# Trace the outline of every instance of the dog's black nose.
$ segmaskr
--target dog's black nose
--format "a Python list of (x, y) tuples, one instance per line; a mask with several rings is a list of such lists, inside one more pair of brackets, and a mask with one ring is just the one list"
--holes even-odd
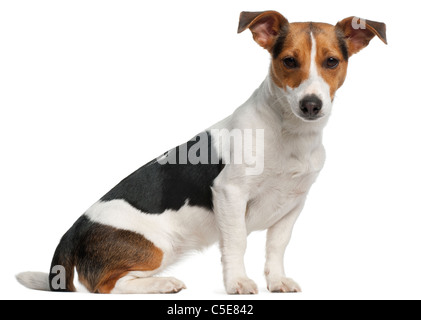
[(305, 97), (301, 100), (300, 104), (300, 108), (303, 113), (304, 116), (308, 118), (314, 118), (318, 115), (322, 108), (322, 104), (323, 104), (320, 98), (313, 94)]

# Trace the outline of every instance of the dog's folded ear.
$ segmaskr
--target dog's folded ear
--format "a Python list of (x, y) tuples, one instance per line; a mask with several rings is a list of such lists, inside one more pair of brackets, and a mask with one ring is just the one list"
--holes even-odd
[(288, 24), (288, 20), (283, 16), (279, 13), (275, 11), (265, 11), (263, 12), (241, 12), (240, 17), (238, 31), (240, 33), (247, 29), (250, 29), (253, 35), (254, 40), (261, 46), (266, 49), (270, 51), (272, 48), (283, 26)]
[(384, 23), (362, 19), (357, 17), (349, 17), (337, 23), (336, 28), (338, 32), (342, 35), (347, 44), (348, 48), (349, 56), (359, 52), (362, 49), (366, 47), (375, 36), (377, 36), (387, 45), (386, 29), (386, 25)]

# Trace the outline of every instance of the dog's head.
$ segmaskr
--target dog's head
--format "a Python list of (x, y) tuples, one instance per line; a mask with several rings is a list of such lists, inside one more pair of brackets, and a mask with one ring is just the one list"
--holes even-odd
[(339, 22), (335, 26), (324, 23), (289, 23), (287, 19), (276, 11), (268, 11), (264, 12), (241, 12), (238, 33), (250, 28), (256, 42), (272, 54), (271, 76), (275, 84), (283, 90), (295, 115), (304, 121), (315, 121), (330, 114), (335, 93), (343, 84), (346, 76), (349, 57), (366, 47), (376, 35), (386, 44), (386, 25), (383, 23), (352, 17), (347, 18)]

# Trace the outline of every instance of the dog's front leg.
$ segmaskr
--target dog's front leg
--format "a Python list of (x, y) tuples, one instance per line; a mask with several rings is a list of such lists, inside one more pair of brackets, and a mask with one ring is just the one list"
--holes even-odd
[(245, 217), (247, 203), (247, 199), (244, 194), (244, 191), (237, 187), (233, 186), (225, 186), (221, 188), (213, 188), (214, 202), (214, 209), (218, 226), (220, 233), (220, 245), (222, 256), (223, 271), (225, 288), (228, 294), (257, 294), (258, 290), (255, 282), (248, 278), (245, 268), (244, 257), (247, 245), (247, 231)]
[(268, 229), (267, 234), (266, 257), (265, 273), (267, 282), (267, 287), (270, 292), (301, 292), (299, 285), (291, 279), (286, 277), (284, 266), (284, 256), (286, 248), (290, 240), (294, 224), (303, 208), (303, 203), (289, 213), (274, 225)]

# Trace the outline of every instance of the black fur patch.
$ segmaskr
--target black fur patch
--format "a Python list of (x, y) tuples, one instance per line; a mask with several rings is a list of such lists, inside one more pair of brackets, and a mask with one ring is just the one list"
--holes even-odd
[(285, 42), (287, 36), (289, 32), (289, 28), (288, 25), (286, 25), (281, 28), (280, 33), (276, 41), (272, 51), (273, 59), (277, 59), (281, 52), (282, 52)]
[[(177, 210), (184, 206), (187, 200), (190, 205), (203, 207), (211, 210), (213, 208), (211, 187), (215, 179), (220, 173), (224, 167), (221, 159), (211, 159), (216, 153), (212, 146), (211, 136), (209, 132), (205, 132), (186, 143), (166, 153), (166, 159), (169, 159), (168, 163), (162, 164), (156, 160), (152, 161), (139, 169), (122, 181), (102, 198), (101, 201), (108, 201), (120, 199), (126, 201), (134, 207), (145, 213), (154, 214), (162, 213), (168, 209)], [(206, 138), (207, 143), (204, 147), (202, 143), (197, 143)], [(200, 163), (191, 163), (196, 159), (201, 159)], [(196, 155), (193, 158), (185, 155), (186, 153)]]
[(337, 28), (336, 30), (337, 40), (338, 38), (338, 43), (342, 53), (344, 60), (347, 61), (349, 60), (349, 53), (347, 44), (345, 40), (345, 36), (342, 30), (341, 30)]

